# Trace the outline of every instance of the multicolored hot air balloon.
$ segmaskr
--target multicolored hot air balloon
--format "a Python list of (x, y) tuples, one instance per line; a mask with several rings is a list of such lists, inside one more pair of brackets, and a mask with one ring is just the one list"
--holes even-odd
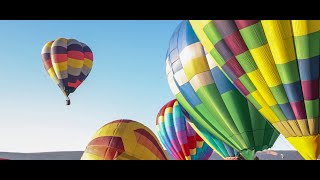
[[(279, 132), (284, 135), (289, 142), (294, 146), (305, 159), (317, 159), (320, 152), (320, 142), (319, 131), (320, 127), (319, 118), (319, 89), (320, 21), (318, 20), (227, 20), (199, 20), (201, 21), (190, 21), (193, 28), (204, 47), (214, 61), (230, 80), (240, 91)], [(200, 69), (204, 67), (199, 64)]]
[(50, 77), (59, 87), (67, 98), (67, 105), (70, 105), (69, 95), (75, 91), (80, 85), (88, 76), (92, 68), (93, 64), (93, 54), (90, 48), (85, 44), (74, 39), (59, 38), (59, 39), (49, 42), (45, 44), (42, 50), (42, 59), (44, 66)]
[(145, 126), (138, 122), (130, 120), (122, 119), (113, 121), (105, 125), (97, 131), (91, 141), (87, 146), (81, 160), (168, 160), (167, 156), (165, 152), (162, 148), (159, 141), (151, 130)]
[[(213, 148), (222, 158), (226, 159), (232, 157), (239, 157), (239, 153), (229, 146), (208, 133), (205, 129), (198, 125), (188, 113), (179, 104), (177, 100), (172, 100), (162, 107), (157, 117), (157, 121), (156, 122), (158, 135), (160, 138), (160, 140), (165, 147), (175, 159), (208, 160), (212, 153)], [(207, 147), (210, 145), (211, 149)], [(202, 142), (204, 138), (205, 142)]]
[(213, 151), (208, 144), (204, 142), (200, 136), (192, 129), (182, 112), (181, 108), (176, 100), (172, 100), (162, 107), (157, 116), (156, 123), (158, 135), (162, 143), (170, 154), (177, 160), (208, 160), (210, 157)]
[(251, 103), (247, 101), (233, 85), (229, 81), (212, 59), (211, 56), (207, 56), (202, 46), (188, 21), (183, 21), (178, 27), (171, 38), (166, 61), (166, 69), (169, 86), (182, 107), (191, 115), (198, 124), (212, 135), (226, 143), (238, 151), (246, 159), (253, 159), (256, 152), (272, 147), (279, 134), (264, 118), (255, 108)]

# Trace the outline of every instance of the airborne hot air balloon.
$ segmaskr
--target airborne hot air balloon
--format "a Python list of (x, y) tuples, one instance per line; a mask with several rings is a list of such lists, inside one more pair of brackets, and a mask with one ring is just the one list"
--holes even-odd
[(253, 159), (256, 152), (272, 147), (279, 134), (264, 118), (246, 98), (242, 96), (238, 90), (233, 86), (211, 58), (212, 57), (206, 55), (202, 45), (197, 37), (188, 21), (183, 21), (178, 27), (171, 38), (166, 61), (166, 67), (168, 82), (170, 87), (180, 104), (200, 126), (213, 136), (226, 143), (236, 150), (246, 159)]
[(87, 146), (81, 160), (168, 160), (167, 156), (153, 132), (148, 128), (140, 123), (132, 120), (121, 119), (113, 121), (105, 125), (96, 132), (94, 136), (90, 142)]
[(191, 127), (188, 123), (177, 101), (176, 100), (172, 100), (162, 107), (157, 116), (156, 123), (158, 135), (162, 143), (165, 147), (176, 160), (208, 160), (213, 152), (212, 148), (206, 143), (202, 139)]
[[(204, 129), (200, 126), (193, 119), (179, 104), (177, 100), (172, 100), (162, 107), (158, 114), (156, 123), (157, 127), (158, 136), (160, 137), (160, 140), (165, 147), (175, 159), (180, 160), (206, 160), (210, 158), (213, 149), (224, 159), (232, 157), (238, 157), (239, 153), (226, 144), (211, 135)], [(204, 138), (207, 142), (202, 142)]]
[(320, 152), (319, 124), (319, 75), (320, 35), (320, 20), (314, 20), (225, 20), (202, 20), (198, 21), (191, 21), (192, 26), (204, 47), (210, 56), (229, 79), (240, 91), (279, 132), (285, 136), (288, 141), (292, 144), (305, 159), (317, 159)]
[(45, 44), (42, 50), (42, 60), (45, 68), (50, 77), (59, 87), (62, 91), (66, 97), (66, 101), (67, 105), (70, 105), (69, 95), (75, 91), (80, 85), (88, 76), (92, 68), (93, 64), (93, 54), (90, 48), (85, 44), (74, 39), (59, 38), (53, 41), (51, 41)]

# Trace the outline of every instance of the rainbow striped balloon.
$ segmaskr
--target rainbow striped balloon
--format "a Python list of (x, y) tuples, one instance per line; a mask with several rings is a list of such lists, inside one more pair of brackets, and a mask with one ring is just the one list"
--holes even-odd
[(212, 148), (193, 130), (183, 113), (177, 100), (172, 100), (162, 107), (157, 116), (156, 123), (158, 135), (162, 143), (170, 154), (177, 160), (208, 160), (213, 152)]
[(71, 105), (70, 104), (69, 94), (73, 93), (88, 76), (92, 68), (93, 64), (93, 54), (90, 48), (85, 44), (74, 39), (59, 38), (45, 44), (42, 50), (42, 59), (44, 66), (50, 77), (59, 87), (67, 98), (67, 105)]

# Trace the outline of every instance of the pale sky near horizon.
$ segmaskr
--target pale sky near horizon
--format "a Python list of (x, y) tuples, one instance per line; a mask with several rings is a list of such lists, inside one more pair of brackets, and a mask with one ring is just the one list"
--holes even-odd
[[(108, 122), (118, 119), (130, 119), (138, 121), (147, 126), (156, 134), (155, 118), (159, 110), (165, 103), (174, 98), (167, 83), (165, 71), (165, 57), (170, 37), (180, 20), (169, 20), (163, 21), (155, 20), (115, 21), (111, 20), (105, 21), (13, 21), (2, 21), (0, 23), (0, 50), (1, 58), (0, 75), (1, 79), (0, 92), (0, 152), (35, 152), (84, 150), (95, 131)], [(91, 73), (84, 83), (70, 96), (72, 105), (66, 107), (64, 95), (48, 76), (41, 61), (41, 50), (44, 44), (59, 37), (74, 38), (87, 44), (92, 50), (94, 54), (94, 65)], [(274, 149), (285, 150), (293, 148), (282, 138), (275, 143)]]

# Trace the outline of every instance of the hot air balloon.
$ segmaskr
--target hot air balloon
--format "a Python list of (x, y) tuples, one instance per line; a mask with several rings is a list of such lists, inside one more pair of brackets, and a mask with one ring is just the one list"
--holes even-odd
[(105, 125), (96, 132), (94, 136), (90, 142), (87, 146), (81, 160), (168, 160), (167, 156), (153, 132), (148, 128), (140, 123), (132, 120), (121, 119), (113, 121)]
[(172, 92), (176, 97), (180, 104), (194, 119), (198, 124), (212, 135), (235, 149), (246, 159), (253, 159), (256, 152), (272, 147), (279, 134), (265, 119), (246, 98), (242, 96), (238, 90), (233, 86), (211, 58), (204, 50), (202, 45), (197, 37), (188, 21), (183, 21), (177, 28), (171, 38), (166, 61), (166, 69), (168, 82)]
[(177, 101), (176, 100), (172, 100), (162, 107), (157, 116), (156, 123), (158, 135), (162, 143), (169, 153), (177, 160), (208, 160), (212, 153), (212, 148), (206, 143), (202, 139), (191, 127), (188, 123)]
[(319, 123), (319, 61), (320, 49), (319, 45), (320, 35), (320, 20), (314, 20), (225, 20), (202, 20), (198, 21), (191, 21), (192, 26), (201, 42), (206, 50), (222, 71), (226, 74), (229, 79), (239, 90), (259, 111), (298, 151), (305, 159), (317, 159), (320, 152)]
[[(177, 100), (172, 100), (162, 107), (158, 114), (156, 123), (157, 127), (158, 136), (160, 137), (160, 140), (165, 147), (175, 159), (180, 160), (180, 159), (205, 160), (209, 159), (212, 153), (213, 148), (222, 158), (227, 159), (233, 157), (239, 157), (239, 153), (228, 145), (222, 142), (208, 133), (205, 129), (198, 125), (188, 113), (180, 105)], [(212, 148), (208, 148), (209, 145)], [(205, 142), (202, 140), (205, 139)]]
[(69, 95), (74, 92), (80, 85), (88, 76), (92, 68), (93, 64), (93, 54), (90, 48), (85, 44), (74, 39), (59, 38), (53, 41), (51, 41), (45, 44), (42, 50), (42, 60), (45, 68), (50, 77), (59, 87), (62, 91), (66, 97), (66, 104), (70, 105)]

